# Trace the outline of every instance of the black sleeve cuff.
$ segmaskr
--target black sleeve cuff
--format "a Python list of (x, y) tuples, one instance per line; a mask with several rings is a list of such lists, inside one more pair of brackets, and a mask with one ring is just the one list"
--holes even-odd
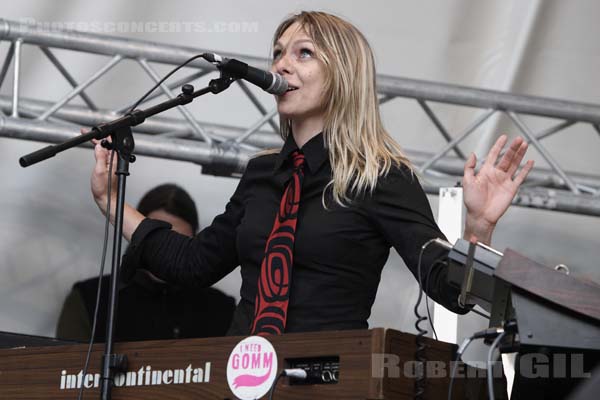
[[(447, 279), (445, 281), (447, 288), (445, 295), (445, 304), (441, 304), (449, 310), (457, 314), (462, 315), (466, 314), (471, 311), (474, 305), (469, 305), (461, 306), (458, 301), (460, 293), (460, 289), (454, 287), (447, 283)], [(443, 275), (446, 276), (446, 274)]]
[(132, 239), (122, 259), (120, 274), (120, 279), (125, 283), (129, 283), (133, 278), (137, 269), (139, 269), (143, 264), (141, 260), (143, 253), (143, 247), (145, 239), (155, 231), (165, 229), (171, 229), (172, 225), (167, 222), (145, 218), (138, 226), (132, 235)]
[(427, 282), (428, 292), (429, 296), (435, 301), (454, 313), (462, 315), (466, 314), (474, 307), (471, 305), (461, 306), (458, 301), (460, 293), (460, 289), (453, 286), (448, 282), (448, 268), (447, 259), (442, 262), (442, 259), (438, 259), (431, 268), (435, 270), (430, 271), (431, 277), (429, 282)]

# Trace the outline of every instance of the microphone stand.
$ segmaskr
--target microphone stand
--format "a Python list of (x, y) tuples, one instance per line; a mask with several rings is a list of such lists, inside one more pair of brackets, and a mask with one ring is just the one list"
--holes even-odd
[[(127, 357), (123, 354), (113, 354), (113, 347), (118, 293), (117, 288), (121, 248), (126, 178), (129, 174), (129, 164), (135, 161), (134, 150), (135, 146), (131, 128), (144, 122), (146, 118), (157, 114), (180, 105), (188, 104), (195, 98), (210, 92), (214, 94), (220, 93), (229, 87), (237, 78), (229, 74), (222, 72), (219, 78), (211, 80), (208, 86), (195, 92), (192, 85), (187, 84), (182, 87), (182, 93), (175, 98), (163, 102), (144, 110), (134, 110), (115, 120), (93, 127), (90, 132), (56, 145), (52, 145), (26, 155), (20, 158), (19, 162), (22, 167), (26, 167), (54, 156), (59, 153), (92, 139), (102, 140), (103, 147), (112, 148), (117, 154), (117, 168), (115, 173), (118, 178), (116, 212), (114, 226), (113, 248), (108, 313), (107, 318), (105, 351), (102, 359), (101, 384), (100, 399), (105, 400), (111, 399), (111, 392), (114, 381), (115, 372), (127, 370)], [(109, 135), (112, 139), (112, 144), (105, 140)]]

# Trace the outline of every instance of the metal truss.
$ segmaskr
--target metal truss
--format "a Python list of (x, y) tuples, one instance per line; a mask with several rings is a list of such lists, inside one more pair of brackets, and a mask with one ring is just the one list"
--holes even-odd
[[(0, 71), (0, 89), (12, 65), (12, 95), (0, 96), (0, 136), (54, 143), (61, 142), (78, 134), (80, 126), (91, 126), (114, 119), (128, 111), (131, 105), (110, 109), (99, 107), (85, 91), (117, 65), (125, 60), (137, 63), (143, 72), (156, 82), (160, 79), (154, 64), (179, 65), (188, 59), (206, 50), (82, 32), (54, 29), (40, 25), (0, 20), (0, 42), (9, 44), (8, 50)], [(550, 168), (535, 168), (514, 201), (516, 205), (589, 215), (600, 216), (600, 176), (565, 171), (543, 144), (543, 140), (575, 124), (585, 124), (600, 133), (600, 106), (539, 97), (516, 95), (503, 92), (380, 75), (377, 79), (381, 105), (399, 97), (416, 100), (445, 141), (445, 145), (434, 154), (407, 150), (408, 155), (425, 179), (425, 190), (436, 195), (441, 186), (455, 185), (462, 175), (465, 154), (459, 146), (467, 137), (480, 133), (482, 124), (494, 114), (504, 113), (547, 163)], [(262, 116), (246, 129), (220, 124), (197, 121), (185, 106), (179, 107), (182, 118), (154, 117), (134, 129), (137, 154), (191, 162), (202, 165), (202, 173), (224, 176), (240, 176), (251, 155), (263, 149), (280, 147), (282, 142), (277, 133), (276, 109), (267, 110), (248, 86), (238, 80), (239, 87)], [(23, 98), (19, 93), (21, 81), (22, 49), (25, 45), (38, 48), (73, 88), (54, 102)], [(108, 56), (110, 60), (81, 83), (77, 81), (54, 53), (54, 48)], [(463, 131), (451, 134), (431, 107), (430, 102), (478, 108), (483, 110)], [(173, 97), (175, 88), (216, 72), (212, 65), (201, 59), (188, 64), (196, 71), (183, 78), (162, 84), (159, 91), (145, 100), (141, 107), (159, 96)], [(557, 124), (535, 133), (522, 119), (528, 115), (552, 118)], [(233, 54), (222, 54), (255, 65), (267, 65), (266, 59)], [(86, 106), (69, 104), (77, 96)]]

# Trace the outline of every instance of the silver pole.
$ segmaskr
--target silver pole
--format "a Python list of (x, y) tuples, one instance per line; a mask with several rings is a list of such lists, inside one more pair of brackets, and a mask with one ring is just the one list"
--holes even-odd
[(11, 116), (14, 117), (18, 117), (19, 88), (20, 86), (20, 75), (21, 53), (22, 39), (17, 39), (14, 43), (14, 62), (13, 85), (13, 106)]
[(378, 78), (378, 93), (411, 98), (481, 108), (512, 111), (522, 114), (536, 115), (561, 119), (582, 121), (600, 125), (600, 106), (595, 104), (583, 103), (535, 96), (517, 95), (509, 93), (442, 83), (380, 75)]

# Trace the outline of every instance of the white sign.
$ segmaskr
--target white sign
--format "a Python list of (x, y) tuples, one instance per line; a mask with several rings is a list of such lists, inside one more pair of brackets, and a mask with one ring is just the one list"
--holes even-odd
[(276, 377), (277, 371), (277, 356), (275, 350), (269, 341), (262, 337), (258, 336), (252, 336), (242, 340), (235, 346), (230, 355), (227, 365), (227, 378), (229, 386), (233, 394), (241, 400), (253, 400), (261, 397), (267, 393)]

